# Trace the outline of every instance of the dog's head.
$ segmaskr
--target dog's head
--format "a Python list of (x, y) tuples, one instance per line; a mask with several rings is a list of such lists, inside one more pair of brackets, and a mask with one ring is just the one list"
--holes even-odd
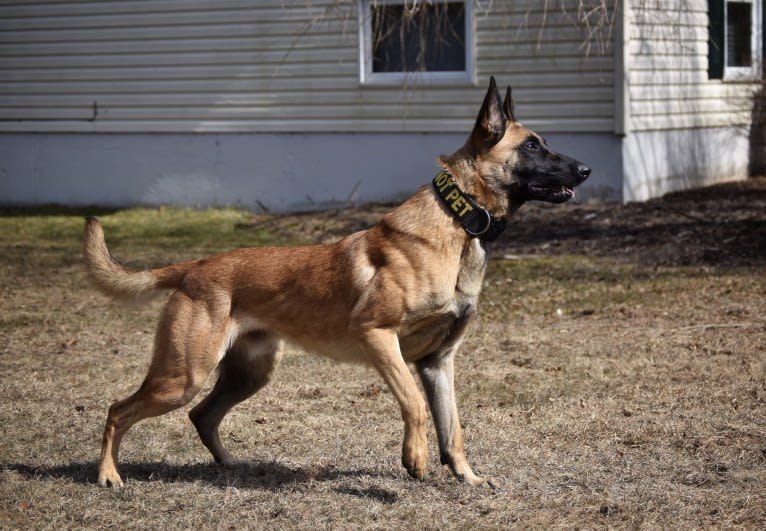
[(530, 199), (554, 203), (562, 203), (574, 197), (574, 188), (585, 180), (591, 174), (591, 169), (579, 161), (552, 151), (540, 135), (526, 128), (515, 119), (511, 88), (509, 85), (503, 101), (492, 76), (490, 84), (467, 145), (473, 156), (479, 177), (493, 194), (506, 194), (511, 204), (519, 204)]

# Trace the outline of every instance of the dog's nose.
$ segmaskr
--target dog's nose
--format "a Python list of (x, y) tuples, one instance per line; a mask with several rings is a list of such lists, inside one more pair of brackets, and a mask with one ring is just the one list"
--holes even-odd
[(577, 167), (577, 172), (579, 176), (580, 177), (584, 180), (585, 179), (591, 174), (591, 168), (580, 163)]

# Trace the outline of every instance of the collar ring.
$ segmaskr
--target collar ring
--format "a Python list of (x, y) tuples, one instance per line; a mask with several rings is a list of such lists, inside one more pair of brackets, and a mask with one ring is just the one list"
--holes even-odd
[(479, 231), (472, 231), (468, 226), (464, 225), (464, 229), (470, 236), (475, 237), (480, 237), (487, 233), (490, 229), (492, 225), (493, 220), (491, 214), (487, 210), (480, 207), (479, 212), (483, 213), (486, 218), (486, 222), (484, 228)]

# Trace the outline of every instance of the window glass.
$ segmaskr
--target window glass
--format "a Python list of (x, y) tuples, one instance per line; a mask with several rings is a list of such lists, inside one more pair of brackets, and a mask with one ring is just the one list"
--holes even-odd
[(733, 67), (747, 67), (751, 66), (753, 62), (751, 45), (752, 41), (752, 4), (743, 2), (727, 2), (726, 9), (727, 34), (726, 51), (726, 66)]
[(465, 6), (463, 2), (450, 2), (431, 4), (383, 4), (371, 5), (372, 73), (401, 72), (435, 72), (466, 71)]

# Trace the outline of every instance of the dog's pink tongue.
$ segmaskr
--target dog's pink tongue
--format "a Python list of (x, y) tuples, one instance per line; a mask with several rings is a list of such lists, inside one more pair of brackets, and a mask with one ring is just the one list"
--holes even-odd
[(568, 187), (564, 187), (565, 192), (571, 195), (573, 199), (575, 197), (575, 193), (574, 189)]

